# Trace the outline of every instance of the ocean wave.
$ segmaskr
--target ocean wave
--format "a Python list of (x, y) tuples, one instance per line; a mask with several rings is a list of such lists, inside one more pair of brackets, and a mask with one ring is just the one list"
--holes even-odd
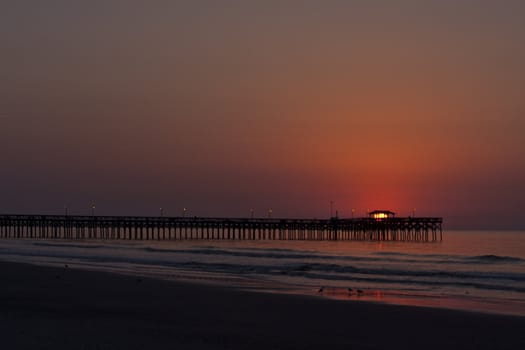
[[(243, 248), (235, 248), (225, 249), (204, 246), (182, 249), (161, 248), (141, 245), (111, 245), (110, 249), (131, 249), (130, 259), (133, 260), (133, 251), (139, 250), (144, 252), (153, 253), (148, 259), (162, 261), (193, 258), (190, 255), (226, 256), (240, 259), (249, 258), (246, 263), (250, 265), (258, 265), (260, 260), (267, 264), (278, 265), (282, 270), (315, 271), (328, 273), (399, 276), (419, 278), (453, 278), (476, 279), (489, 279), (519, 281), (525, 280), (525, 274), (477, 271), (461, 271), (456, 268), (414, 269), (399, 268), (400, 265), (415, 266), (427, 265), (436, 267), (442, 265), (468, 265), (472, 266), (490, 264), (497, 266), (498, 264), (523, 263), (524, 259), (509, 256), (489, 255), (470, 256), (437, 254), (421, 254), (394, 252), (377, 252), (370, 254), (373, 256), (357, 256), (285, 249)], [(76, 248), (93, 250), (109, 247), (103, 244), (93, 244), (58, 242), (34, 242), (33, 245), (39, 246), (65, 248)], [(60, 256), (59, 251), (52, 254)], [(200, 260), (196, 256), (194, 260)]]
[(338, 281), (367, 283), (380, 284), (394, 284), (415, 286), (448, 287), (473, 288), (495, 291), (508, 291), (525, 293), (525, 287), (518, 286), (507, 284), (485, 283), (486, 282), (468, 281), (432, 280), (410, 280), (399, 278), (390, 278), (377, 276), (369, 277), (334, 275), (326, 275), (311, 273), (304, 273), (300, 277), (311, 279), (330, 281)]
[(305, 251), (282, 249), (264, 249), (254, 248), (248, 249), (244, 248), (240, 249), (220, 249), (212, 247), (204, 247), (185, 249), (168, 249), (148, 247), (142, 247), (143, 251), (165, 254), (186, 254), (226, 256), (282, 260), (313, 261), (341, 261), (348, 262), (397, 263), (411, 264), (428, 263), (439, 265), (454, 264), (464, 265), (510, 263), (520, 263), (525, 262), (525, 260), (513, 257), (492, 255), (471, 256), (436, 254), (421, 254), (390, 252), (378, 252), (373, 254), (376, 256), (364, 256), (327, 254)]
[(17, 255), (57, 258), (79, 259), (102, 263), (120, 263), (150, 265), (159, 265), (170, 267), (205, 269), (223, 272), (238, 273), (275, 274), (294, 275), (310, 273), (314, 273), (319, 276), (324, 276), (329, 279), (334, 277), (343, 278), (361, 276), (383, 276), (387, 278), (412, 278), (414, 283), (418, 283), (423, 279), (442, 280), (446, 279), (455, 280), (492, 280), (520, 282), (525, 282), (525, 273), (468, 271), (423, 270), (415, 270), (368, 266), (364, 267), (347, 264), (327, 263), (316, 262), (280, 263), (267, 264), (228, 262), (221, 263), (192, 260), (169, 260), (164, 257), (148, 256), (123, 257), (113, 256), (95, 256), (88, 254), (82, 254), (62, 252), (47, 253), (43, 252), (21, 252)]
[(473, 260), (480, 262), (491, 263), (513, 262), (524, 262), (525, 260), (520, 258), (512, 257), (508, 256), (488, 255), (482, 255), (478, 256), (474, 256), (467, 258)]
[(231, 250), (212, 248), (203, 248), (197, 249), (193, 248), (189, 249), (168, 249), (148, 247), (145, 247), (140, 249), (147, 252), (177, 254), (213, 255), (222, 256), (245, 257), (250, 258), (298, 260), (337, 260), (360, 261), (380, 261), (383, 259), (365, 257), (351, 256), (328, 255), (312, 253), (306, 253), (289, 250), (262, 250), (264, 251), (253, 249), (249, 250), (245, 249), (231, 249)]
[(163, 256), (135, 256), (95, 255), (86, 252), (81, 254), (65, 251), (56, 252), (32, 251), (30, 252), (19, 252), (17, 256), (29, 256), (40, 261), (62, 259), (62, 261), (77, 261), (81, 264), (94, 263), (102, 267), (110, 267), (116, 265), (137, 266), (148, 269), (179, 269), (187, 271), (225, 274), (230, 275), (267, 277), (276, 276), (297, 277), (322, 281), (348, 281), (387, 284), (397, 284), (409, 286), (439, 286), (466, 287), (491, 290), (525, 292), (525, 273), (470, 271), (414, 270), (377, 267), (364, 267), (345, 264), (313, 262), (286, 262), (267, 264), (248, 264), (237, 261), (231, 262), (211, 262), (188, 259), (170, 260)]
[[(37, 242), (35, 242), (31, 245), (38, 246), (53, 247), (68, 248), (97, 249), (103, 248), (107, 248), (107, 246), (106, 245), (102, 245), (86, 244), (87, 243), (82, 244), (60, 243)], [(111, 248), (113, 249), (118, 246), (112, 246)]]
[[(160, 248), (146, 247), (141, 247), (142, 251), (164, 254), (186, 254), (227, 256), (253, 258), (284, 260), (296, 260), (300, 261), (305, 260), (336, 261), (356, 262), (393, 263), (419, 263), (423, 261), (422, 259), (412, 259), (408, 258), (404, 259), (395, 258), (373, 257), (365, 256), (324, 254), (320, 253), (285, 249), (279, 250), (255, 249), (224, 249), (200, 247), (201, 248), (177, 249)], [(448, 261), (428, 260), (425, 262), (440, 263), (445, 263)]]
[(283, 267), (283, 269), (293, 271), (313, 271), (331, 274), (340, 274), (344, 275), (353, 274), (377, 276), (387, 276), (408, 277), (419, 278), (448, 279), (506, 280), (520, 282), (525, 282), (525, 274), (521, 273), (473, 271), (454, 271), (432, 270), (405, 270), (389, 268), (382, 268), (360, 267), (345, 265), (312, 263), (314, 264), (307, 264), (291, 265), (287, 267)]
[(394, 252), (386, 251), (382, 251), (380, 252), (376, 252), (372, 253), (373, 255), (386, 256), (410, 257), (421, 259), (422, 258), (433, 258), (446, 259), (455, 257), (454, 255), (444, 254), (432, 254), (410, 253)]
[(416, 254), (412, 253), (390, 252), (377, 252), (373, 254), (376, 255), (392, 257), (406, 257), (417, 258), (417, 261), (424, 261), (429, 259), (433, 262), (438, 263), (456, 263), (460, 264), (485, 263), (495, 263), (516, 262), (520, 263), (525, 261), (525, 259), (510, 256), (488, 255), (469, 256), (461, 255), (432, 254)]

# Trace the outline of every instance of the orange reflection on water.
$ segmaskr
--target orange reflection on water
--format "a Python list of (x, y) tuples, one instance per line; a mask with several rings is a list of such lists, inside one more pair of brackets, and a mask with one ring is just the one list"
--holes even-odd
[(374, 292), (373, 290), (374, 299), (378, 300), (379, 301), (383, 300), (384, 296), (382, 291), (380, 290), (375, 290)]
[(384, 303), (398, 305), (426, 307), (433, 307), (488, 312), (494, 312), (515, 315), (523, 315), (525, 311), (525, 303), (516, 300), (511, 303), (503, 303), (493, 300), (488, 303), (483, 299), (471, 298), (467, 298), (459, 296), (450, 296), (446, 297), (442, 296), (428, 295), (415, 293), (411, 294), (400, 293), (395, 291), (383, 290), (363, 290), (361, 293), (356, 290), (349, 292), (344, 288), (340, 288), (336, 287), (332, 288), (328, 287), (324, 291), (321, 296), (341, 300), (349, 300)]

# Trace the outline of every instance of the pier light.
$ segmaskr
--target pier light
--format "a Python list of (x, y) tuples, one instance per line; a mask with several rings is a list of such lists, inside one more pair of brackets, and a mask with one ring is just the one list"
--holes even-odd
[(369, 217), (379, 221), (394, 217), (395, 215), (395, 213), (391, 211), (387, 210), (375, 210), (368, 213)]

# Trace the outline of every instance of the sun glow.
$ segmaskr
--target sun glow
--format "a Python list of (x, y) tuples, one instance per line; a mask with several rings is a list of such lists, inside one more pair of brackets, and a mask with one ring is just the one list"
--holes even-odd
[(388, 214), (384, 213), (377, 213), (373, 215), (373, 218), (378, 219), (383, 219), (388, 218)]
[(369, 212), (369, 217), (379, 221), (395, 216), (395, 213), (387, 210), (375, 210), (371, 212)]

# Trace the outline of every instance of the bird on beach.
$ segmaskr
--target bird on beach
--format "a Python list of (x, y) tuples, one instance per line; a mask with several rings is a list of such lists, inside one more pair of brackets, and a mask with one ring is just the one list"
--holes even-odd
[(68, 264), (65, 264), (64, 267), (67, 268), (69, 267)]
[(358, 289), (357, 292), (358, 295), (363, 295), (364, 293), (362, 290)]
[(351, 294), (353, 293), (353, 289), (351, 288), (347, 288), (348, 293)]
[(318, 289), (318, 293), (322, 293), (324, 290), (324, 286), (321, 286), (319, 290)]

